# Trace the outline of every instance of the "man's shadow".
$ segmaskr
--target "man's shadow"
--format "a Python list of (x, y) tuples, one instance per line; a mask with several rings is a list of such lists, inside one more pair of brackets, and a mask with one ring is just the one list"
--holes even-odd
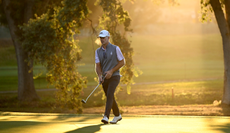
[(98, 131), (100, 131), (102, 125), (105, 125), (103, 124), (97, 124), (99, 125), (95, 125), (83, 127), (78, 129), (66, 132), (67, 133), (94, 133)]

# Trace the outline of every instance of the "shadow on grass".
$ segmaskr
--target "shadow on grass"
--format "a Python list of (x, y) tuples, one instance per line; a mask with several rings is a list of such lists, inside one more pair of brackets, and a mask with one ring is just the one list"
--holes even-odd
[(103, 124), (97, 124), (99, 125), (95, 125), (83, 127), (78, 129), (66, 132), (64, 133), (94, 133), (100, 131), (102, 125), (105, 125)]
[(215, 126), (217, 127), (214, 126), (214, 128), (215, 130), (222, 131), (224, 133), (230, 133), (230, 123), (227, 124), (219, 126)]
[[(100, 117), (99, 116), (89, 115), (79, 115), (73, 114), (69, 114), (67, 115), (59, 115), (55, 118), (52, 120), (57, 121), (64, 121), (65, 120), (69, 122), (83, 122), (87, 121), (91, 119), (95, 119)], [(68, 119), (72, 118), (71, 119), (71, 120)], [(77, 119), (74, 119), (75, 118)]]
[[(226, 124), (217, 126), (213, 126), (214, 129), (220, 131), (224, 132), (225, 133), (230, 133), (230, 123), (228, 123)], [(230, 116), (230, 106), (225, 104), (221, 104), (220, 107), (222, 108), (222, 112), (224, 115), (225, 116)]]
[(2, 121), (4, 122), (0, 121), (0, 130), (3, 131), (19, 130), (18, 128), (22, 129), (30, 126), (34, 126), (40, 124), (42, 124), (42, 122), (38, 122), (26, 121)]

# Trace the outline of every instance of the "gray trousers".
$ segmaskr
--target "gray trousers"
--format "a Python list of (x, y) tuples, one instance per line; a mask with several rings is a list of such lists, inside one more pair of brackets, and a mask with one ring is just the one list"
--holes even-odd
[(118, 85), (120, 81), (120, 75), (115, 75), (117, 76), (113, 76), (109, 79), (105, 79), (103, 83), (102, 82), (103, 89), (105, 93), (107, 99), (106, 102), (105, 112), (104, 116), (107, 116), (109, 118), (111, 110), (112, 108), (113, 112), (113, 113), (115, 116), (119, 116), (120, 115), (119, 111), (118, 106), (115, 100), (114, 95), (115, 90)]

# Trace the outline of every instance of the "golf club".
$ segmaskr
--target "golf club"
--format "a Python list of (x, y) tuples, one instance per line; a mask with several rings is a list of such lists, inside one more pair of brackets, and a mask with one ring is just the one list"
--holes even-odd
[[(90, 94), (86, 99), (87, 100), (82, 99), (81, 102), (85, 104), (86, 103), (88, 99), (92, 94), (98, 87), (102, 82), (101, 82), (100, 82)], [(106, 74), (103, 74), (103, 80), (102, 81), (104, 80)]]

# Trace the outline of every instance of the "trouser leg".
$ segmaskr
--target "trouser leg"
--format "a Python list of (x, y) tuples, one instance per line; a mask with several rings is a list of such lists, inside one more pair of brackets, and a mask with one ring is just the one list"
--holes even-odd
[(105, 113), (104, 115), (108, 117), (109, 118), (111, 110), (112, 109), (115, 116), (119, 116), (119, 109), (114, 97), (114, 93), (116, 88), (120, 81), (120, 76), (113, 76), (109, 79), (105, 79), (104, 83), (103, 84), (103, 89), (107, 98), (106, 102)]

